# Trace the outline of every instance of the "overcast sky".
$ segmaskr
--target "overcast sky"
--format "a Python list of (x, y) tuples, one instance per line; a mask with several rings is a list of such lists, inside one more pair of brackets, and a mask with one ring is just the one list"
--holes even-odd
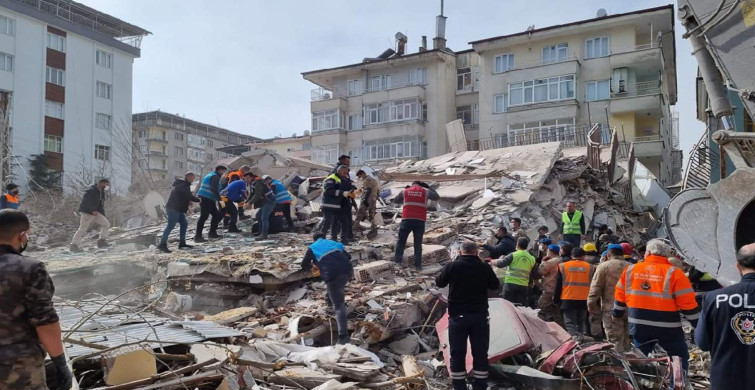
[[(329, 0), (305, 1), (174, 0), (79, 0), (88, 5), (153, 32), (142, 41), (142, 56), (134, 61), (133, 112), (160, 110), (259, 137), (288, 136), (310, 129), (310, 90), (316, 86), (302, 79), (301, 72), (361, 62), (364, 57), (374, 57), (393, 44), (395, 32), (401, 31), (409, 37), (409, 52), (416, 52), (422, 35), (434, 37), (434, 20), (439, 11), (439, 0)], [(524, 31), (532, 23), (538, 28), (592, 18), (601, 7), (613, 14), (666, 5), (670, 1), (652, 0), (621, 1), (617, 0), (445, 0), (448, 47), (458, 51), (470, 48), (468, 41)], [(681, 38), (682, 27), (676, 22), (677, 70), (681, 142), (685, 155), (698, 139), (705, 127), (695, 119), (695, 83), (696, 67), (689, 42)]]

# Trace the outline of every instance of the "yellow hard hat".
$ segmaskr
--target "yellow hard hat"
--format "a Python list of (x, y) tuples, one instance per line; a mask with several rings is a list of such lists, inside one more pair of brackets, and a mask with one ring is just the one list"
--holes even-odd
[(587, 252), (597, 252), (597, 248), (595, 244), (593, 243), (586, 243), (583, 248), (584, 251)]

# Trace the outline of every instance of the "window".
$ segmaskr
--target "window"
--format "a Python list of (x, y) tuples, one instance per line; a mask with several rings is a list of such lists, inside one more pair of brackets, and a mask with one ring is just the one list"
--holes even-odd
[(348, 130), (361, 130), (363, 127), (363, 122), (362, 115), (360, 114), (349, 114), (348, 117)]
[(341, 128), (341, 117), (338, 110), (330, 110), (326, 111), (312, 113), (312, 131), (320, 131)]
[(102, 129), (106, 130), (110, 130), (111, 128), (111, 116), (106, 114), (101, 113), (97, 113), (96, 116), (96, 127)]
[(585, 59), (593, 58), (604, 57), (609, 55), (609, 37), (600, 37), (586, 40), (585, 45)]
[(457, 70), (457, 91), (463, 91), (468, 92), (472, 90), (472, 73), (470, 68), (462, 68)]
[(370, 87), (370, 91), (378, 91), (390, 89), (391, 83), (391, 75), (379, 75), (371, 77)]
[(184, 163), (179, 161), (175, 161), (174, 164), (175, 168), (179, 169), (183, 169), (184, 167)]
[(508, 71), (514, 69), (514, 53), (506, 54), (500, 55), (495, 57), (494, 68), (494, 73), (500, 73)]
[(404, 120), (419, 119), (419, 101), (414, 97), (413, 99), (407, 99), (392, 101), (389, 104), (389, 121), (399, 121)]
[(181, 133), (175, 133), (175, 140), (179, 141), (183, 141), (184, 139), (184, 135)]
[(586, 83), (585, 98), (586, 101), (606, 100), (609, 99), (610, 93), (610, 84), (609, 80), (600, 80), (596, 81), (591, 81)]
[(184, 153), (184, 149), (176, 146), (175, 148), (174, 146), (174, 155), (178, 156), (182, 156)]
[(507, 111), (508, 101), (508, 95), (509, 94), (506, 93), (502, 94), (494, 95), (494, 107), (493, 112), (496, 113), (502, 113)]
[(112, 66), (112, 54), (111, 54), (100, 49), (96, 50), (96, 64), (103, 67), (107, 68), (111, 68)]
[(65, 52), (66, 38), (62, 36), (53, 33), (47, 32), (47, 47), (56, 51)]
[(427, 68), (416, 68), (410, 70), (409, 77), (409, 83), (412, 85), (427, 85)]
[(565, 99), (574, 98), (574, 75), (561, 76), (509, 84), (509, 106), (561, 100)]
[(361, 80), (352, 80), (348, 81), (348, 96), (354, 96), (361, 95), (362, 93), (362, 89)]
[(50, 83), (62, 86), (65, 86), (65, 71), (57, 68), (47, 67), (46, 70), (46, 81)]
[(544, 64), (547, 64), (561, 62), (566, 60), (568, 56), (568, 43), (561, 43), (561, 44), (543, 47), (542, 50), (542, 55), (541, 59)]
[(479, 124), (479, 104), (475, 103), (473, 106), (473, 123), (475, 124)]
[[(575, 118), (564, 118), (552, 120), (529, 122), (509, 125), (506, 140), (497, 139), (498, 146), (514, 146), (519, 145), (538, 143), (562, 141), (568, 146), (579, 145), (584, 145), (585, 139), (577, 140), (577, 135), (575, 131)], [(584, 138), (585, 134), (578, 135)], [(501, 141), (505, 143), (502, 145)]]
[(0, 52), (0, 70), (8, 71), (9, 72), (13, 72), (14, 64), (14, 56), (4, 53)]
[(362, 155), (366, 161), (412, 157), (421, 157), (421, 144), (416, 136), (414, 137), (398, 137), (366, 141), (364, 146)]
[(109, 146), (99, 145), (95, 145), (95, 159), (105, 161), (109, 161), (110, 159), (110, 148)]
[(138, 132), (138, 138), (142, 138), (146, 137), (146, 132), (145, 130), (141, 130), (139, 131)]
[(11, 36), (15, 36), (15, 20), (5, 16), (0, 15), (0, 33)]
[(376, 124), (385, 121), (384, 115), (381, 115), (380, 104), (375, 103), (373, 104), (365, 105), (363, 109), (363, 113), (364, 125)]
[(196, 135), (190, 134), (188, 136), (188, 146), (202, 148), (204, 147), (206, 143), (206, 139), (204, 137)]
[(212, 154), (207, 154), (207, 161), (212, 161), (214, 159), (214, 155)]
[(207, 140), (207, 145), (208, 147), (212, 147), (214, 146), (214, 142), (211, 140)]
[(49, 117), (60, 119), (64, 119), (64, 104), (52, 101), (46, 100), (46, 106), (45, 115)]
[(49, 152), (62, 153), (62, 144), (63, 140), (62, 137), (51, 135), (44, 135), (44, 151)]
[(111, 99), (112, 97), (112, 85), (103, 82), (97, 81), (96, 86), (96, 95), (99, 97), (107, 99)]
[(195, 161), (199, 161), (203, 162), (205, 159), (205, 152), (202, 150), (190, 148), (189, 150), (188, 148), (188, 157), (193, 160)]
[(462, 106), (456, 107), (456, 117), (457, 119), (461, 119), (464, 125), (471, 125), (472, 123), (472, 108), (471, 104), (466, 106)]

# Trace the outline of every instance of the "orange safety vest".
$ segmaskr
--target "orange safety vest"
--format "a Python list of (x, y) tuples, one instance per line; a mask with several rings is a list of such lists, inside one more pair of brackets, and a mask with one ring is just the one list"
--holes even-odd
[(8, 209), (9, 208), (14, 209), (18, 209), (19, 207), (19, 200), (17, 196), (11, 195), (10, 193), (6, 193), (1, 196), (5, 196)]
[(593, 265), (581, 260), (572, 260), (559, 264), (559, 268), (562, 275), (562, 281), (561, 300), (571, 300), (586, 301), (589, 295), (590, 285), (594, 269)]
[(402, 219), (415, 219), (423, 221), (426, 221), (427, 215), (427, 201), (428, 203), (427, 190), (419, 185), (415, 185), (404, 190), (404, 203), (402, 213)]

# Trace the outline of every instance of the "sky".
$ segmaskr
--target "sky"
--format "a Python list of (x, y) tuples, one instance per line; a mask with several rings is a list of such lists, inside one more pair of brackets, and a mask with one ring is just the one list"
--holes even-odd
[[(430, 45), (434, 32), (435, 16), (439, 14), (440, 0), (320, 0), (314, 1), (198, 0), (78, 0), (94, 8), (146, 29), (154, 33), (142, 39), (141, 57), (135, 60), (133, 71), (133, 112), (160, 110), (261, 138), (284, 137), (310, 129), (310, 91), (316, 86), (302, 78), (301, 72), (361, 62), (364, 57), (374, 57), (394, 44), (394, 33), (401, 32), (408, 36), (408, 52), (416, 52), (422, 35), (427, 35)], [(647, 0), (445, 0), (446, 34), (449, 48), (458, 51), (468, 49), (470, 41), (524, 31), (531, 24), (538, 28), (592, 18), (600, 7), (614, 14), (667, 5), (669, 1)], [(679, 97), (676, 108), (680, 116), (680, 144), (686, 155), (704, 131), (704, 125), (695, 118), (695, 79), (697, 66), (689, 42), (681, 38), (683, 27), (676, 21), (677, 76)]]

